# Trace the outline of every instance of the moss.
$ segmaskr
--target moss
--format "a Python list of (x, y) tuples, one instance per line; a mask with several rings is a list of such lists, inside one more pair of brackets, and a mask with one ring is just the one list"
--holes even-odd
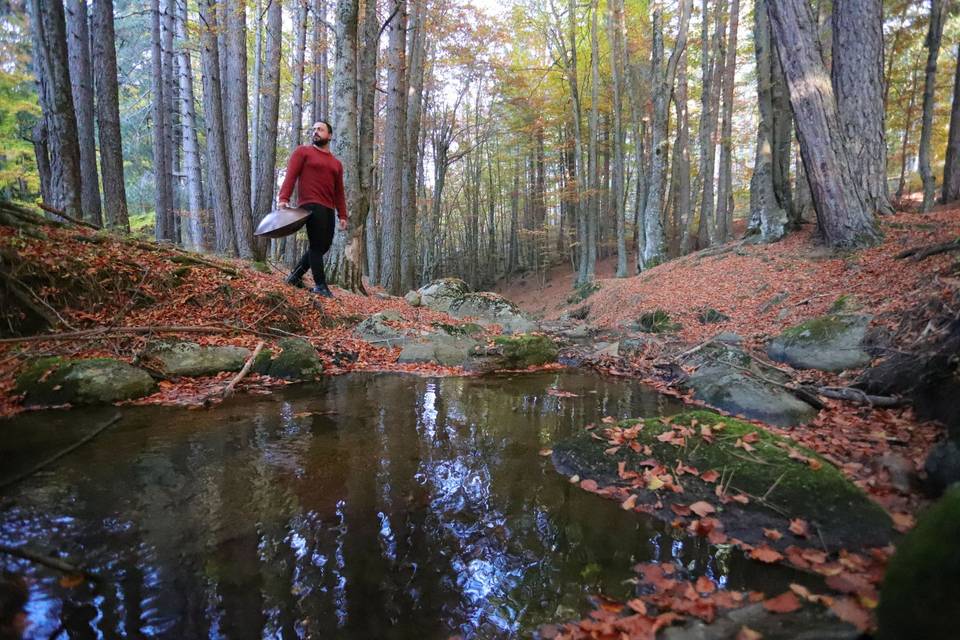
[(828, 315), (812, 319), (783, 331), (782, 336), (801, 342), (818, 342), (829, 339), (846, 329), (847, 324), (841, 316), (833, 315)]
[(322, 373), (323, 364), (312, 344), (305, 340), (297, 338), (287, 338), (278, 343), (283, 352), (271, 361), (268, 375), (294, 380), (312, 379)]
[(583, 301), (601, 288), (599, 284), (595, 282), (586, 282), (575, 287), (574, 292), (565, 300), (569, 304), (576, 304)]
[(454, 324), (439, 322), (433, 322), (430, 326), (452, 336), (471, 336), (485, 332), (484, 326), (474, 323)]
[(662, 309), (655, 309), (655, 310), (641, 314), (637, 322), (637, 326), (640, 331), (651, 333), (661, 333), (675, 331), (681, 328), (680, 324), (671, 321), (668, 312)]
[(140, 397), (149, 393), (154, 389), (154, 381), (146, 372), (121, 361), (107, 358), (72, 360), (56, 357), (49, 357), (36, 360), (28, 364), (17, 378), (16, 384), (18, 393), (24, 393), (27, 403), (45, 405), (68, 403), (81, 404), (103, 403)]
[(954, 611), (960, 599), (960, 554), (956, 545), (960, 539), (960, 485), (955, 485), (941, 500), (922, 514), (917, 525), (899, 545), (887, 568), (882, 587), (878, 611), (879, 635), (880, 640), (907, 638), (941, 638), (956, 637), (956, 623)]
[[(879, 536), (890, 531), (891, 523), (889, 516), (836, 468), (814, 452), (788, 439), (751, 424), (703, 410), (696, 410), (664, 418), (622, 421), (621, 428), (645, 423), (637, 437), (639, 444), (649, 446), (654, 458), (663, 465), (675, 468), (678, 461), (702, 471), (717, 470), (730, 482), (731, 493), (741, 492), (754, 497), (749, 508), (773, 511), (780, 517), (803, 517), (819, 527), (825, 539), (831, 543), (861, 536)], [(617, 464), (624, 460), (628, 469), (640, 470), (640, 462), (649, 457), (622, 446), (613, 456), (603, 453), (609, 445), (584, 432), (554, 447), (555, 457), (565, 474), (571, 472), (606, 483), (618, 481)], [(696, 420), (695, 435), (688, 435), (682, 447), (657, 440), (657, 436), (671, 429), (671, 425), (692, 426)], [(710, 499), (715, 486), (685, 475), (682, 481), (687, 490), (683, 501), (692, 501), (698, 494)], [(737, 440), (754, 433), (757, 439), (750, 443), (752, 452), (736, 446)], [(818, 464), (816, 469), (807, 462), (789, 458), (790, 448)], [(712, 442), (705, 441), (699, 431), (702, 425), (709, 425), (713, 432)], [(763, 502), (755, 497), (767, 496)]]
[(263, 261), (255, 261), (251, 263), (251, 268), (257, 271), (268, 275), (272, 273), (271, 269), (267, 263)]
[(501, 365), (505, 368), (513, 368), (517, 369), (550, 363), (556, 360), (559, 354), (555, 343), (547, 336), (531, 334), (523, 334), (515, 336), (499, 336), (494, 339), (495, 344), (501, 351)]
[(723, 313), (713, 308), (705, 308), (699, 312), (698, 317), (700, 323), (705, 324), (725, 322), (731, 319), (730, 317)]

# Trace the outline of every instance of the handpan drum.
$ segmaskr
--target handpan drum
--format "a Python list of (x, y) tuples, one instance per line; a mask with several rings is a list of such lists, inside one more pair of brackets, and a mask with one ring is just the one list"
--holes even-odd
[(271, 238), (279, 238), (293, 234), (303, 226), (310, 215), (310, 211), (300, 208), (290, 208), (282, 207), (264, 216), (258, 225), (254, 235)]

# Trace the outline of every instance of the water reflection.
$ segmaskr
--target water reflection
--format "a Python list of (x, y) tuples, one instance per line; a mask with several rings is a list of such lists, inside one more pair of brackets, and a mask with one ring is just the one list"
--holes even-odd
[[(108, 579), (103, 584), (64, 589), (53, 574), (4, 558), (5, 567), (30, 573), (35, 579), (30, 609), (34, 638), (47, 637), (63, 625), (72, 637), (269, 638), (445, 638), (455, 634), (478, 638), (514, 636), (544, 621), (574, 615), (584, 608), (584, 595), (599, 590), (624, 597), (630, 594), (631, 565), (642, 560), (674, 561), (730, 587), (752, 586), (771, 577), (755, 575), (731, 553), (677, 535), (568, 484), (537, 451), (604, 415), (623, 417), (667, 413), (677, 407), (641, 385), (572, 372), (478, 379), (425, 379), (394, 375), (349, 376), (291, 389), (267, 399), (241, 398), (210, 413), (158, 408), (125, 409), (124, 421), (61, 462), (52, 473), (33, 478), (4, 499), (0, 540), (79, 558)], [(103, 418), (103, 410), (31, 414), (3, 426), (0, 454), (6, 474), (28, 467), (45, 452), (57, 450)], [(579, 397), (559, 398), (545, 393), (552, 386), (577, 392)]]

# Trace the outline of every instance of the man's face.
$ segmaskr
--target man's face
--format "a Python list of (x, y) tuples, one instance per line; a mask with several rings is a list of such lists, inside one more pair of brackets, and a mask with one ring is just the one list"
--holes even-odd
[(331, 133), (324, 122), (316, 122), (313, 126), (313, 142), (322, 146), (326, 144), (330, 139)]

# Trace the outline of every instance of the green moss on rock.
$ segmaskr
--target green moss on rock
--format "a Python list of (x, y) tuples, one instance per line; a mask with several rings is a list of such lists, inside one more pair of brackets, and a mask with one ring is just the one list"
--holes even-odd
[(916, 526), (899, 545), (887, 568), (882, 587), (878, 613), (880, 640), (890, 640), (906, 638), (957, 638), (956, 606), (960, 601), (960, 495), (960, 485), (955, 485), (942, 499), (922, 514)]
[(155, 389), (155, 382), (147, 372), (121, 361), (107, 358), (72, 360), (55, 357), (37, 359), (28, 364), (16, 379), (17, 392), (25, 394), (25, 402), (32, 405), (75, 404), (99, 404), (131, 399), (147, 395)]
[(559, 354), (558, 350), (553, 340), (546, 336), (533, 334), (523, 334), (512, 336), (498, 336), (494, 341), (500, 352), (499, 364), (503, 368), (518, 369), (550, 363), (555, 361)]
[(663, 333), (675, 331), (681, 328), (680, 324), (672, 321), (667, 311), (660, 309), (655, 310), (641, 314), (637, 322), (637, 327), (639, 331), (650, 333)]
[[(744, 538), (751, 531), (759, 535), (759, 526), (784, 526), (787, 516), (804, 518), (817, 528), (828, 546), (882, 545), (888, 542), (892, 533), (890, 518), (880, 506), (873, 502), (835, 467), (811, 450), (755, 425), (699, 409), (665, 418), (622, 421), (623, 428), (644, 422), (636, 441), (649, 447), (655, 460), (674, 469), (679, 461), (700, 471), (717, 470), (730, 484), (730, 493), (741, 492), (753, 497), (746, 506), (734, 504), (718, 508), (722, 518), (725, 510), (764, 513), (768, 521), (753, 521), (748, 530), (738, 537)], [(561, 473), (594, 479), (603, 484), (618, 483), (617, 464), (623, 461), (628, 469), (639, 470), (647, 456), (622, 446), (611, 456), (604, 452), (610, 445), (585, 431), (554, 446), (554, 461)], [(714, 486), (685, 474), (682, 481), (686, 492), (678, 497), (684, 504), (704, 498), (715, 503)], [(687, 436), (683, 446), (662, 442), (656, 437), (673, 428), (669, 425), (693, 426), (695, 434)], [(756, 433), (756, 440), (749, 443), (752, 452), (736, 446), (737, 441)], [(709, 426), (713, 432), (712, 443), (702, 436), (702, 426)], [(804, 460), (790, 458), (791, 453), (815, 461), (812, 465)], [(735, 531), (736, 522), (726, 522), (728, 533)]]
[(323, 370), (323, 364), (312, 344), (306, 340), (295, 338), (290, 338), (279, 341), (279, 346), (283, 352), (271, 361), (268, 372), (271, 376), (294, 380), (303, 380), (312, 379), (321, 374)]

